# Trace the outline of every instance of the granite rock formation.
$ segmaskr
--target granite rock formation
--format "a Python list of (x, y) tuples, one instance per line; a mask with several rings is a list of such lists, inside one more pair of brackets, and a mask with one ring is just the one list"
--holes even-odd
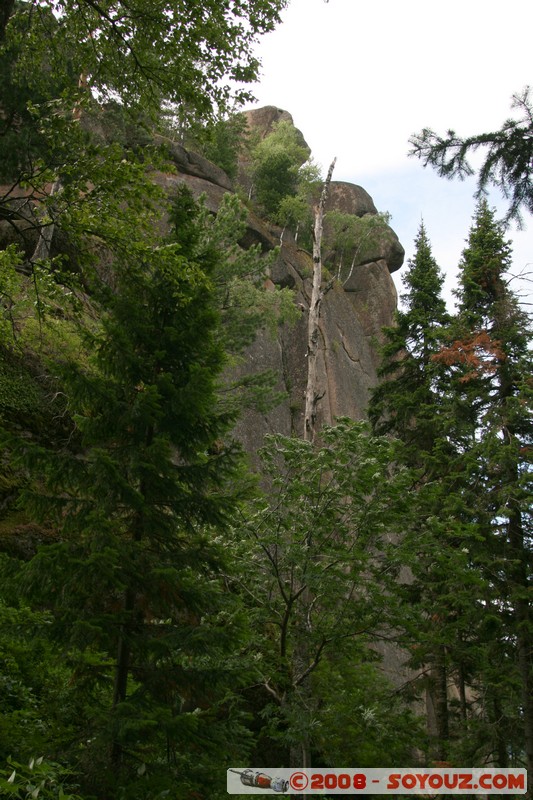
[[(343, 285), (333, 279), (324, 299), (321, 312), (320, 377), (324, 395), (319, 405), (319, 423), (330, 423), (340, 416), (365, 419), (370, 389), (376, 384), (382, 326), (391, 324), (397, 303), (397, 294), (391, 276), (403, 263), (404, 251), (393, 229), (384, 225), (353, 270), (349, 280)], [(296, 324), (281, 326), (275, 338), (265, 331), (248, 350), (246, 359), (240, 368), (244, 372), (272, 369), (279, 376), (278, 389), (286, 393), (286, 401), (267, 415), (249, 411), (238, 423), (236, 434), (252, 457), (266, 432), (301, 433), (303, 428), (304, 397), (307, 372), (306, 356), (307, 310), (311, 292), (312, 259), (310, 253), (300, 249), (290, 235), (250, 212), (244, 246), (259, 243), (265, 252), (281, 245), (278, 258), (271, 269), (268, 284), (293, 288), (295, 302), (302, 312)], [(326, 210), (337, 210), (360, 217), (378, 214), (371, 196), (361, 187), (350, 183), (333, 181)], [(159, 178), (170, 191), (175, 184), (186, 183), (195, 195), (205, 192), (208, 206), (214, 211), (225, 189), (220, 182), (209, 182), (189, 167), (184, 158), (176, 161), (177, 173)], [(287, 112), (270, 106), (247, 113), (248, 126), (264, 137), (276, 122), (293, 119)]]
[[(391, 324), (398, 297), (390, 274), (402, 266), (404, 251), (393, 229), (383, 224), (379, 236), (374, 237), (344, 283), (331, 280), (323, 302), (320, 327), (320, 378), (324, 394), (318, 409), (318, 424), (333, 422), (338, 416), (365, 419), (369, 390), (376, 384), (382, 326)], [(266, 221), (250, 209), (246, 233), (241, 243), (244, 248), (258, 243), (265, 254), (280, 246), (276, 262), (271, 268), (267, 284), (293, 288), (295, 302), (302, 312), (296, 324), (279, 326), (275, 339), (267, 332), (262, 333), (250, 348), (240, 369), (244, 372), (272, 369), (278, 376), (278, 389), (285, 392), (286, 399), (280, 407), (265, 415), (249, 411), (239, 422), (236, 433), (249, 453), (254, 454), (266, 432), (302, 433), (306, 371), (307, 310), (311, 293), (312, 259), (310, 253), (300, 248), (289, 233)], [(182, 184), (186, 184), (196, 197), (204, 195), (209, 209), (215, 214), (225, 192), (235, 190), (231, 180), (222, 170), (199, 155), (188, 151), (182, 145), (159, 138), (156, 143), (167, 145), (173, 171), (155, 173), (154, 180), (171, 194)], [(360, 217), (378, 214), (373, 200), (363, 188), (350, 183), (333, 181), (331, 187), (327, 208)], [(247, 125), (262, 137), (266, 136), (275, 124), (283, 120), (293, 122), (290, 114), (273, 106), (246, 112)], [(5, 220), (0, 221), (1, 246), (19, 240), (28, 254), (34, 249), (37, 232), (30, 219), (17, 230)], [(52, 249), (61, 248), (58, 234)], [(240, 172), (245, 172), (246, 165), (243, 161)], [(301, 143), (308, 149), (301, 132)], [(323, 262), (328, 267), (327, 251)], [(25, 202), (21, 196), (13, 202)]]

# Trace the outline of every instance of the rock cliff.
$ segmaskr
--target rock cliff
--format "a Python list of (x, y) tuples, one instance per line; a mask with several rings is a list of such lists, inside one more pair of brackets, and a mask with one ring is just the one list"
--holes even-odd
[[(365, 418), (369, 391), (376, 383), (382, 327), (391, 323), (397, 300), (391, 274), (403, 264), (404, 251), (394, 231), (383, 223), (354, 260), (348, 275), (341, 282), (333, 278), (334, 252), (327, 253), (327, 235), (324, 259), (325, 267), (333, 271), (327, 279), (329, 287), (323, 301), (320, 325), (320, 379), (324, 394), (318, 409), (318, 424), (329, 423), (344, 415), (357, 419)], [(244, 372), (272, 369), (278, 377), (278, 389), (286, 394), (286, 401), (267, 415), (249, 411), (240, 421), (236, 433), (249, 453), (254, 454), (266, 432), (302, 433), (307, 366), (306, 362), (307, 310), (311, 291), (312, 261), (311, 254), (299, 246), (290, 233), (266, 221), (250, 209), (245, 236), (241, 243), (244, 248), (259, 243), (264, 254), (279, 247), (279, 255), (270, 270), (267, 287), (281, 286), (293, 289), (295, 302), (302, 313), (296, 324), (279, 326), (275, 339), (266, 330), (248, 350), (246, 360), (239, 368)], [(156, 135), (151, 143), (166, 144), (173, 171), (155, 173), (154, 180), (171, 194), (181, 184), (186, 184), (196, 197), (204, 195), (209, 209), (215, 214), (225, 193), (236, 190), (233, 183), (223, 170), (177, 143)], [(326, 210), (335, 210), (359, 218), (376, 217), (377, 211), (372, 199), (362, 187), (349, 183), (332, 181)], [(293, 121), (290, 114), (272, 105), (244, 113), (248, 127), (260, 138), (266, 136), (279, 121)], [(28, 217), (28, 223), (16, 228), (6, 220), (0, 220), (0, 245), (5, 246), (12, 241), (20, 241), (27, 253), (31, 253), (36, 245), (37, 230)], [(247, 167), (244, 155), (236, 181), (242, 189)], [(309, 151), (303, 135), (299, 132), (301, 147)], [(58, 235), (54, 240), (52, 251), (61, 246)], [(25, 202), (23, 196), (12, 202)]]
[[(319, 405), (318, 423), (330, 423), (343, 414), (357, 420), (365, 418), (370, 389), (376, 384), (382, 326), (391, 324), (398, 297), (390, 274), (403, 264), (404, 250), (392, 228), (384, 225), (355, 262), (348, 280), (342, 283), (333, 279), (323, 301), (320, 325), (320, 380), (325, 393)], [(306, 355), (307, 311), (311, 292), (312, 261), (311, 254), (300, 248), (290, 235), (250, 212), (244, 246), (259, 242), (265, 252), (281, 245), (278, 258), (270, 271), (269, 284), (293, 288), (296, 303), (303, 313), (295, 324), (280, 326), (275, 338), (265, 331), (249, 349), (241, 371), (272, 369), (279, 376), (278, 388), (286, 393), (287, 400), (267, 415), (249, 411), (240, 421), (235, 432), (250, 454), (254, 454), (266, 432), (301, 433), (303, 428), (304, 395), (307, 373)], [(160, 176), (160, 180), (170, 190), (178, 183), (186, 183), (195, 195), (206, 193), (208, 206), (214, 211), (227, 187), (226, 182), (200, 177), (198, 168), (179, 153), (180, 157), (175, 159), (177, 174)], [(378, 214), (370, 196), (362, 187), (344, 182), (332, 182), (327, 208), (360, 217)], [(273, 107), (267, 107), (246, 113), (247, 125), (264, 136), (280, 120), (293, 121), (289, 113)], [(324, 265), (328, 266), (327, 252)]]

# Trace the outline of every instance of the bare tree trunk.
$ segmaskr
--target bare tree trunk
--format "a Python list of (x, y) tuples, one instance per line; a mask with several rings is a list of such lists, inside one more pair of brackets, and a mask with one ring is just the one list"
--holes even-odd
[[(307, 351), (308, 367), (303, 438), (307, 441), (314, 441), (316, 425), (316, 410), (318, 402), (324, 394), (319, 392), (318, 383), (317, 364), (320, 308), (324, 293), (321, 286), (322, 280), (322, 270), (321, 247), (324, 211), (336, 159), (334, 159), (329, 168), (316, 212), (313, 239), (313, 280), (308, 322), (308, 347)], [(307, 732), (301, 736), (300, 741), (292, 743), (290, 750), (290, 767), (306, 768), (311, 766), (311, 752), (309, 736)], [(304, 674), (309, 663), (309, 650), (305, 635), (303, 633), (295, 643), (292, 659), (294, 674)], [(311, 691), (308, 674), (299, 684), (299, 702), (309, 709), (312, 705)], [(308, 608), (311, 601), (308, 589), (303, 594), (303, 607)], [(310, 530), (306, 539), (306, 548), (310, 551), (312, 534)], [(291, 700), (295, 701), (296, 687), (293, 687)]]
[(322, 280), (322, 267), (321, 246), (323, 226), (324, 209), (336, 160), (335, 158), (329, 168), (322, 192), (319, 204), (315, 212), (315, 221), (313, 239), (313, 281), (308, 322), (308, 346), (307, 350), (308, 370), (305, 405), (304, 428), (303, 439), (309, 441), (313, 441), (315, 436), (317, 404), (325, 392), (320, 393), (318, 386), (317, 364), (319, 333), (319, 323), (321, 303), (324, 293), (321, 286)]

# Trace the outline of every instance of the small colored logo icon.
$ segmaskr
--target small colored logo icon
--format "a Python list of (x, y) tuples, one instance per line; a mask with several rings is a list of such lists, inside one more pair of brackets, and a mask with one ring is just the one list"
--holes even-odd
[(308, 776), (303, 772), (296, 772), (291, 775), (290, 780), (290, 785), (293, 790), (297, 791), (301, 791), (306, 789), (309, 783)]

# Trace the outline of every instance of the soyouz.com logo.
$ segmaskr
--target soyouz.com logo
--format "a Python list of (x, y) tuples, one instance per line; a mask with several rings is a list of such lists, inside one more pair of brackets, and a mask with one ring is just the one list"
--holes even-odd
[(462, 794), (525, 794), (527, 790), (527, 773), (525, 769), (491, 768), (430, 768), (372, 769), (332, 768), (295, 770), (289, 769), (232, 768), (227, 770), (227, 790), (229, 794), (261, 794), (265, 795), (284, 794), (343, 794)]

